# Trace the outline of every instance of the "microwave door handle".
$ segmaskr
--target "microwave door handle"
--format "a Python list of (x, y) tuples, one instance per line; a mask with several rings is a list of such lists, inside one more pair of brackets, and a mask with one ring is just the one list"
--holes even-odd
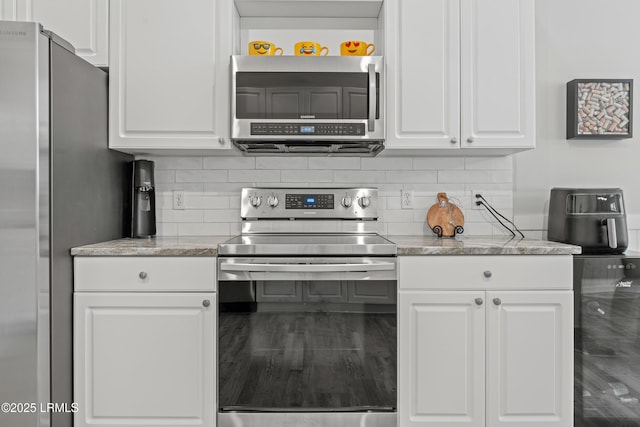
[(607, 218), (602, 221), (606, 224), (608, 245), (610, 248), (615, 249), (618, 247), (617, 239), (617, 235), (616, 224), (615, 218)]
[(376, 81), (375, 64), (368, 64), (368, 125), (368, 131), (372, 133), (375, 129), (376, 98)]

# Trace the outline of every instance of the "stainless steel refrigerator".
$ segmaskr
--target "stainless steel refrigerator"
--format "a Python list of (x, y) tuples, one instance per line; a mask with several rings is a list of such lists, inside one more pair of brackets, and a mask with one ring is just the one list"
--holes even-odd
[[(37, 23), (0, 21), (0, 402), (36, 404), (28, 408), (14, 406), (15, 412), (0, 411), (0, 427), (31, 427), (42, 426), (67, 427), (72, 425), (72, 261), (69, 251), (71, 247), (121, 237), (123, 233), (127, 179), (126, 167), (132, 156), (108, 150), (107, 132), (108, 108), (108, 74), (74, 55), (72, 46), (53, 34), (44, 32)], [(58, 404), (55, 408), (47, 407), (50, 402)]]

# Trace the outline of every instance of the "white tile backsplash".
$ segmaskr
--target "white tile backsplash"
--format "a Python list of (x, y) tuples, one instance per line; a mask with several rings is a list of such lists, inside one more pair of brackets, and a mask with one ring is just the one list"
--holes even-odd
[(430, 170), (445, 170), (454, 169), (458, 170), (465, 169), (465, 158), (450, 158), (428, 157), (422, 157), (413, 159), (413, 169)]
[(256, 157), (255, 161), (256, 163), (255, 165), (256, 169), (279, 169), (283, 170), (300, 169), (308, 169), (308, 158), (304, 157)]
[(175, 179), (176, 183), (201, 183), (214, 182), (228, 182), (228, 175), (227, 170), (175, 170)]
[[(485, 211), (472, 209), (475, 200), (474, 193), (478, 191), (504, 215), (511, 219), (513, 214), (513, 162), (511, 157), (422, 157), (418, 158), (385, 156), (377, 158), (335, 157), (151, 157), (156, 163), (158, 235), (174, 236), (183, 235), (232, 235), (240, 233), (240, 190), (247, 186), (305, 187), (352, 186), (372, 186), (379, 189), (379, 231), (386, 235), (431, 235), (426, 223), (426, 212), (436, 201), (437, 192), (446, 192), (465, 214), (464, 235), (502, 235), (501, 226)], [(402, 189), (411, 189), (414, 193), (413, 209), (401, 209), (400, 194)], [(173, 210), (173, 189), (185, 191), (185, 210)]]
[(306, 170), (281, 170), (281, 181), (284, 183), (297, 183), (301, 182), (316, 183), (333, 183), (333, 171), (329, 170)]

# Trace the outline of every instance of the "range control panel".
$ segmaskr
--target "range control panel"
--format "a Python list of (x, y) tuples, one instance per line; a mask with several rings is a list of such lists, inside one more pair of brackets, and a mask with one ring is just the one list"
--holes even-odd
[(334, 194), (285, 194), (285, 209), (334, 209)]
[(361, 123), (269, 123), (251, 123), (251, 135), (284, 135), (289, 136), (294, 135), (303, 136), (307, 135), (316, 136), (320, 135), (333, 136), (339, 135), (358, 136), (363, 136), (365, 133), (365, 125)]
[(246, 219), (314, 219), (318, 218), (327, 219), (377, 219), (378, 213), (378, 193), (376, 188), (243, 188), (241, 198), (241, 218)]

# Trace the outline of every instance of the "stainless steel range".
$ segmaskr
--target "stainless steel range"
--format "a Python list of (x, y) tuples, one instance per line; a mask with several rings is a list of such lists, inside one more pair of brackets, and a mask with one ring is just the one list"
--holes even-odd
[(397, 319), (396, 304), (397, 284), (396, 245), (377, 234), (378, 201), (376, 188), (244, 188), (241, 201), (242, 234), (220, 245), (218, 251), (219, 328), (218, 332), (219, 400), (218, 422), (221, 427), (286, 426), (396, 426), (396, 329)]

